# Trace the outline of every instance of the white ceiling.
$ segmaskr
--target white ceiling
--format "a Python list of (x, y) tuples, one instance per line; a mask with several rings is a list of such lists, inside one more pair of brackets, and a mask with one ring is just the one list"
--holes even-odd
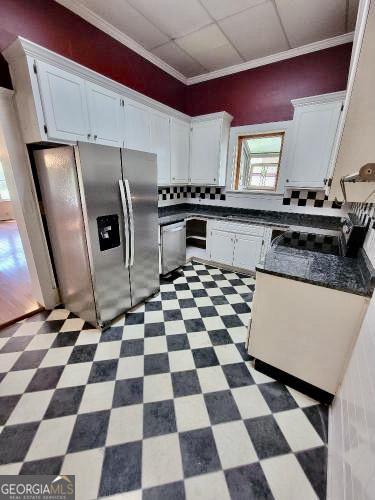
[[(130, 38), (183, 75), (188, 78), (296, 48), (353, 31), (359, 0), (74, 0), (74, 11), (81, 7), (91, 14)], [(68, 7), (69, 1), (56, 0)]]

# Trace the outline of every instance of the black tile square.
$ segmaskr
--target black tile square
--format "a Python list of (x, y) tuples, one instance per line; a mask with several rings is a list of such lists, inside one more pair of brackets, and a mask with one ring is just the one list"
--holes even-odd
[(212, 277), (214, 281), (222, 281), (226, 280), (226, 277), (222, 274), (214, 274), (210, 276)]
[(56, 367), (51, 367), (41, 368), (37, 370), (30, 382), (25, 392), (32, 392), (51, 389), (55, 388), (59, 380), (65, 366), (58, 366)]
[(205, 428), (196, 430), (184, 432), (179, 434), (180, 445), (182, 457), (183, 468), (185, 477), (189, 477), (218, 470), (222, 467), (221, 466), (213, 434), (211, 428)]
[(219, 295), (221, 296), (215, 296), (211, 297), (211, 300), (214, 305), (223, 305), (228, 304), (228, 300), (227, 299), (224, 295)]
[(234, 287), (228, 286), (224, 287), (220, 287), (220, 289), (224, 295), (230, 295), (235, 294), (237, 293)]
[(201, 389), (199, 381), (196, 370), (187, 370), (189, 371), (175, 372), (171, 373), (172, 379), (172, 383), (173, 387), (174, 397), (181, 397), (201, 393)]
[(117, 367), (118, 363), (118, 359), (109, 359), (111, 360), (106, 360), (94, 362), (91, 368), (90, 374), (89, 376), (88, 383), (95, 383), (113, 380), (116, 378)]
[(260, 384), (259, 388), (263, 396), (271, 410), (274, 413), (281, 411), (293, 409), (298, 407), (296, 402), (287, 389), (286, 386), (278, 382), (269, 382), (271, 383)]
[(238, 315), (239, 314), (247, 313), (251, 312), (251, 310), (249, 306), (245, 302), (243, 303), (232, 304), (232, 307)]
[(145, 376), (150, 375), (164, 373), (169, 372), (169, 362), (168, 353), (161, 353), (157, 354), (146, 355), (144, 358), (144, 372)]
[(143, 402), (143, 377), (138, 377), (140, 378), (136, 378), (121, 380), (117, 380), (115, 386), (113, 401), (113, 407), (130, 406), (128, 405), (138, 404)]
[(181, 311), (179, 309), (177, 310), (167, 310), (163, 311), (164, 319), (164, 321), (176, 321), (184, 319), (182, 317)]
[(39, 422), (29, 423), (9, 426), (4, 428), (0, 435), (0, 465), (17, 462), (22, 462), (26, 455), (37, 430), (39, 426)]
[(242, 387), (248, 385), (253, 385), (254, 381), (249, 371), (244, 363), (237, 363), (233, 364), (230, 364), (222, 366), (225, 375), (229, 385), (231, 388)]
[(291, 194), (291, 198), (296, 198), (298, 199), (300, 195), (300, 191), (298, 190), (292, 190)]
[(111, 327), (103, 331), (101, 335), (100, 342), (104, 342), (115, 341), (121, 340), (123, 335), (123, 328), (124, 327), (121, 326), (117, 327)]
[(249, 500), (253, 499), (270, 500), (274, 499), (261, 466), (258, 462), (251, 464), (231, 469), (225, 471), (226, 480), (232, 500)]
[(106, 438), (110, 414), (110, 410), (106, 410), (104, 411), (100, 411), (78, 415), (75, 424), (68, 448), (68, 453), (91, 449), (104, 446)]
[(10, 396), (6, 396), (0, 397), (0, 426), (4, 426), (6, 422), (13, 411), (19, 400), (21, 396), (22, 395), (12, 395)]
[(0, 353), (7, 353), (23, 351), (27, 346), (30, 342), (32, 340), (33, 336), (29, 335), (25, 336), (17, 336), (10, 338), (0, 351)]
[(175, 413), (173, 400), (167, 400), (151, 403), (147, 403), (144, 405), (143, 416), (143, 434), (144, 438), (171, 433), (177, 431)]
[(201, 276), (205, 276), (209, 275), (209, 271), (206, 269), (199, 269), (196, 271), (197, 275)]
[(305, 199), (298, 199), (298, 206), (306, 206), (307, 202), (307, 200)]
[(186, 308), (192, 308), (196, 307), (196, 303), (195, 303), (194, 299), (188, 298), (190, 299), (178, 299), (179, 304), (181, 309)]
[(20, 471), (19, 475), (38, 475), (42, 474), (51, 475), (58, 475), (60, 471), (64, 456), (58, 456), (45, 459), (37, 460), (24, 463)]
[(144, 323), (144, 313), (130, 313), (126, 315), (125, 321), (125, 325), (129, 325), (142, 324)]
[(145, 324), (145, 337), (147, 337), (160, 336), (165, 335), (165, 327), (164, 323), (147, 323), (149, 324)]
[(173, 300), (177, 299), (177, 295), (176, 292), (172, 292), (171, 291), (167, 292), (161, 292), (161, 297), (162, 301), (167, 300)]
[(180, 284), (175, 284), (174, 286), (176, 291), (182, 291), (189, 290), (189, 285), (186, 283), (178, 283)]
[(56, 348), (70, 346), (76, 345), (75, 344), (80, 333), (80, 331), (73, 331), (71, 332), (63, 332), (58, 334), (55, 339), (51, 347)]
[(205, 367), (218, 365), (219, 363), (216, 353), (212, 347), (207, 347), (203, 348), (193, 349), (192, 352), (196, 368), (201, 368)]
[(43, 325), (42, 324), (39, 330), (38, 330), (37, 334), (43, 334), (54, 333), (59, 332), (65, 322), (65, 320), (52, 320), (48, 321), (45, 321)]
[[(240, 318), (236, 315), (229, 315), (225, 316), (221, 316), (221, 318), (226, 328), (231, 328), (240, 326), (244, 326), (243, 323)], [(233, 308), (233, 303), (232, 306)]]
[(205, 281), (207, 282), (203, 282), (203, 285), (205, 289), (219, 288), (218, 287), (218, 286), (216, 282), (214, 281)]
[(38, 368), (38, 367), (45, 356), (48, 350), (44, 349), (41, 350), (26, 351), (22, 353), (13, 366), (11, 370), (12, 371), (24, 370), (29, 369)]
[(187, 335), (183, 334), (178, 334), (174, 335), (168, 335), (167, 337), (167, 341), (168, 351), (175, 351), (179, 350), (190, 349), (190, 346), (189, 341)]
[(124, 340), (121, 345), (120, 357), (126, 357), (143, 355), (144, 353), (144, 340), (142, 339), (132, 339), (130, 340)]
[(145, 305), (145, 311), (149, 312), (150, 311), (155, 311), (162, 310), (162, 303), (160, 300), (156, 300), (154, 301), (146, 302)]
[(226, 329), (221, 329), (217, 330), (213, 330), (208, 332), (210, 338), (213, 345), (220, 345), (229, 344), (233, 342), (231, 337)]
[(20, 326), (19, 322), (14, 324), (0, 329), (0, 338), (7, 338), (13, 336)]
[[(253, 297), (253, 293), (247, 293), (243, 294), (240, 294), (241, 297), (245, 302), (250, 303), (252, 301)], [(248, 285), (249, 289), (250, 288), (252, 287)]]
[(201, 318), (195, 318), (197, 319), (192, 319), (184, 320), (185, 327), (187, 332), (189, 333), (194, 332), (204, 331), (205, 330), (205, 326)]
[(200, 282), (200, 278), (197, 276), (189, 276), (185, 278), (188, 283), (199, 282)]
[(202, 307), (198, 307), (200, 314), (203, 317), (210, 317), (217, 316), (219, 315), (215, 307), (213, 306), (204, 306)]
[(244, 342), (235, 344), (236, 346), (236, 347), (240, 353), (243, 360), (245, 361), (249, 361), (253, 359), (255, 359), (251, 356), (250, 356), (246, 348), (245, 343), (246, 342)]
[(224, 390), (205, 394), (204, 396), (211, 423), (213, 425), (221, 423), (226, 422), (237, 420), (241, 418), (240, 414), (232, 394), (230, 390)]
[(89, 344), (85, 345), (79, 345), (74, 347), (67, 364), (71, 364), (85, 362), (91, 362), (94, 358), (97, 347), (97, 344)]
[(60, 388), (55, 391), (45, 414), (44, 419), (55, 418), (75, 414), (78, 412), (79, 407), (83, 394), (84, 390), (84, 386), (74, 386), (76, 387)]
[(105, 452), (101, 480), (99, 491), (99, 496), (108, 496), (123, 492), (141, 489), (142, 455), (142, 441), (127, 443), (116, 446), (106, 447)]
[(237, 278), (235, 279), (234, 279), (229, 280), (229, 283), (233, 286), (243, 286), (244, 284), (242, 280)]
[(325, 446), (311, 449), (305, 451), (297, 452), (296, 457), (313, 487), (320, 500), (326, 500), (327, 471), (327, 447)]
[(208, 294), (205, 289), (192, 289), (191, 292), (194, 298), (203, 297), (207, 297), (208, 295)]
[(290, 448), (276, 421), (272, 415), (264, 416), (245, 420), (244, 422), (258, 456), (260, 460), (291, 452)]
[(321, 438), (324, 443), (328, 444), (328, 407), (321, 404), (315, 405), (304, 408), (303, 407), (303, 411), (310, 422)]
[(185, 500), (185, 490), (183, 481), (176, 482), (158, 486), (143, 490), (142, 500)]

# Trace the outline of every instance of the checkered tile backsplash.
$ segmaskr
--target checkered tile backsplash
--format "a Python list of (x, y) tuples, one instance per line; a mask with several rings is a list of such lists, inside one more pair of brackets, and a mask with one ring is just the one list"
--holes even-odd
[(159, 187), (158, 190), (159, 197), (159, 201), (171, 200), (175, 200), (185, 198), (197, 198), (215, 200), (220, 200), (225, 201), (226, 198), (225, 193), (225, 188), (220, 187), (198, 186), (167, 186), (165, 187)]
[(328, 208), (341, 209), (342, 204), (334, 201), (328, 201), (328, 196), (326, 195), (324, 190), (312, 191), (314, 190), (286, 190), (284, 196), (283, 201), (283, 205), (291, 205), (303, 207)]
[(353, 213), (358, 216), (363, 223), (366, 224), (370, 221), (370, 226), (372, 226), (375, 221), (375, 203), (352, 203), (350, 208), (350, 212)]

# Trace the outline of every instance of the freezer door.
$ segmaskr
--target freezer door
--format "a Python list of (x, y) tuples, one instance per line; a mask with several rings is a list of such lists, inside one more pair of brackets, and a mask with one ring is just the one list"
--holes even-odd
[(79, 143), (75, 149), (77, 162), (77, 167), (80, 183), (84, 218), (88, 234), (88, 244), (97, 310), (98, 323), (102, 325), (108, 322), (131, 307), (131, 301), (129, 271), (126, 258), (129, 247), (129, 241), (127, 225), (127, 206), (123, 204), (121, 158), (120, 149), (114, 147), (84, 143)]
[(152, 294), (160, 288), (159, 278), (158, 213), (157, 170), (156, 155), (127, 149), (121, 149), (122, 159), (123, 177), (126, 190), (129, 213), (129, 228), (131, 241), (130, 248), (130, 259), (129, 263), (131, 284), (132, 306), (134, 306)]

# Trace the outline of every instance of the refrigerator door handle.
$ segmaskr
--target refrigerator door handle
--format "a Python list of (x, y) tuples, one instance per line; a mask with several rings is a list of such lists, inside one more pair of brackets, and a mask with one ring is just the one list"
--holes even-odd
[(125, 239), (124, 245), (125, 249), (125, 268), (129, 268), (129, 251), (130, 247), (129, 244), (130, 236), (129, 232), (128, 213), (124, 183), (122, 179), (119, 179), (118, 183), (119, 183), (120, 196), (121, 200), (123, 214)]
[(133, 266), (134, 262), (134, 232), (135, 234), (134, 227), (134, 221), (133, 206), (132, 204), (130, 188), (128, 179), (124, 179), (126, 194), (128, 204), (129, 214), (130, 236), (130, 267)]

